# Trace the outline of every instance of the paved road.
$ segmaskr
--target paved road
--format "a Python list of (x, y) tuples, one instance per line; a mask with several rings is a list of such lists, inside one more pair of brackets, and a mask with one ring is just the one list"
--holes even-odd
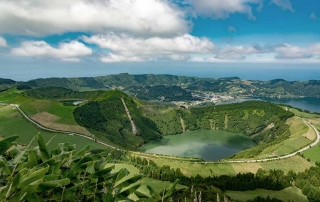
[[(271, 158), (264, 159), (250, 160), (233, 160), (229, 161), (203, 162), (193, 162), (191, 163), (200, 164), (211, 164), (232, 163), (249, 163), (264, 162), (278, 160), (285, 159), (294, 156), (315, 146), (320, 142), (320, 134), (318, 130), (312, 125), (309, 122), (303, 121), (307, 124), (312, 127), (316, 134), (316, 139), (314, 142), (307, 146), (297, 151), (287, 155)], [(39, 128), (47, 131), (66, 134), (71, 134), (85, 138), (86, 138), (90, 140), (95, 141), (95, 139), (91, 137), (82, 134), (65, 131), (61, 131), (48, 128), (41, 125), (33, 120), (25, 114), (23, 110), (19, 107), (19, 105), (14, 104), (10, 104), (10, 106), (12, 106), (18, 109), (24, 117)], [(115, 149), (120, 150), (119, 148), (110, 145), (98, 140), (96, 140), (96, 142), (105, 146)]]
[(94, 141), (105, 146), (115, 149), (119, 150), (119, 149), (115, 147), (98, 140), (95, 140), (95, 138), (87, 136), (83, 134), (76, 133), (69, 131), (63, 131), (51, 129), (43, 126), (33, 120), (28, 116), (25, 113), (19, 106), (20, 105), (14, 104), (10, 104), (10, 106), (12, 106), (19, 110), (22, 115), (29, 121), (36, 126), (41, 129), (44, 130), (51, 132), (61, 133), (65, 134), (78, 136), (89, 139), (90, 140)]

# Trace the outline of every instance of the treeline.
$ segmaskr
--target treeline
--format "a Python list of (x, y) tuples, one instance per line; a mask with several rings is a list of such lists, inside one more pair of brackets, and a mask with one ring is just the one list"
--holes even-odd
[[(158, 167), (154, 161), (144, 159), (137, 157), (131, 157), (126, 160), (125, 163), (130, 163), (137, 167), (146, 177), (164, 181), (174, 182), (178, 178), (180, 184), (188, 186), (189, 189), (180, 190), (173, 194), (174, 201), (184, 201), (186, 197), (187, 201), (193, 201), (195, 192), (199, 194), (201, 191), (201, 197), (202, 201), (217, 201), (217, 194), (221, 197), (221, 201), (223, 201), (224, 191), (228, 190), (237, 191), (245, 191), (258, 189), (281, 190), (291, 186), (293, 182), (297, 179), (297, 175), (291, 171), (287, 174), (280, 170), (272, 170), (268, 171), (259, 169), (256, 174), (251, 173), (237, 174), (236, 176), (220, 175), (222, 176), (203, 177), (199, 175), (189, 177), (182, 174), (180, 169), (173, 169), (167, 166)], [(251, 201), (281, 201), (281, 200), (269, 198), (265, 199), (261, 197)]]
[(312, 167), (304, 172), (300, 173), (294, 177), (294, 178), (296, 182), (296, 186), (300, 188), (302, 190), (303, 194), (307, 196), (309, 201), (312, 202), (319, 202), (320, 200), (320, 164), (318, 163), (317, 162), (317, 167)]
[(138, 98), (138, 99), (147, 100), (160, 100), (169, 102), (170, 101), (179, 101), (183, 100), (185, 101), (198, 100), (194, 98), (193, 98), (190, 92), (187, 91), (179, 86), (174, 86), (158, 85), (156, 86), (144, 86), (146, 87), (140, 86), (134, 86), (124, 89), (129, 92), (130, 92), (130, 94)]

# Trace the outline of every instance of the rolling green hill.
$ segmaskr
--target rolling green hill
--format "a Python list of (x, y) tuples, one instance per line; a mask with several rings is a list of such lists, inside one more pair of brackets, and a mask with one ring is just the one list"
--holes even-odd
[[(84, 99), (89, 101), (80, 107), (76, 107), (73, 113), (75, 119), (78, 124), (86, 128), (92, 133), (102, 140), (110, 141), (125, 148), (134, 149), (153, 140), (159, 139), (163, 135), (172, 135), (179, 134), (185, 131), (191, 131), (200, 129), (211, 130), (224, 130), (229, 132), (246, 134), (251, 137), (257, 143), (261, 145), (265, 145), (286, 139), (291, 134), (285, 122), (293, 114), (276, 105), (269, 102), (251, 101), (241, 103), (209, 107), (185, 109), (183, 108), (176, 108), (154, 105), (139, 100), (129, 96), (117, 90), (107, 91), (93, 91), (79, 92), (57, 87), (45, 87), (30, 90), (25, 92), (25, 95), (38, 99)], [(138, 130), (134, 135), (133, 127), (125, 109), (124, 102), (128, 110), (132, 120)], [(261, 150), (253, 152), (254, 156)]]
[(131, 75), (123, 72), (123, 74), (94, 77), (66, 78), (53, 78), (37, 79), (24, 82), (18, 82), (6, 79), (0, 79), (0, 90), (4, 90), (14, 86), (22, 85), (35, 88), (52, 86), (55, 87), (61, 87), (77, 91), (102, 90), (112, 89), (116, 88), (135, 96), (140, 99), (149, 100), (153, 100), (156, 98), (164, 98), (163, 101), (180, 100), (189, 101), (191, 93), (205, 92), (232, 96), (274, 98), (299, 98), (303, 97), (320, 98), (320, 80), (300, 81), (287, 81), (282, 79), (278, 79), (269, 81), (247, 80), (243, 80), (237, 77), (223, 78), (205, 78), (165, 75), (155, 75), (151, 74), (137, 75)]

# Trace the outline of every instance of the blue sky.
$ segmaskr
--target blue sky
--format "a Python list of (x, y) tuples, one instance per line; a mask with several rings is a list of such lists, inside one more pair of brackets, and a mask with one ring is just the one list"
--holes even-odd
[[(96, 68), (117, 68), (119, 72), (126, 71), (132, 73), (131, 68), (138, 68), (143, 66), (139, 72), (143, 73), (148, 68), (159, 68), (169, 65), (173, 72), (182, 71), (181, 66), (191, 67), (204, 66), (215, 68), (219, 64), (234, 68), (248, 66), (258, 68), (289, 66), (294, 64), (294, 69), (302, 69), (307, 66), (313, 69), (320, 69), (320, 26), (320, 1), (316, 0), (171, 0), (68, 0), (61, 1), (55, 0), (18, 0), (14, 1), (0, 0), (0, 69), (5, 69), (0, 77), (20, 78), (18, 74), (30, 74), (27, 78), (32, 78), (32, 70), (41, 72), (38, 76), (46, 77), (53, 76), (63, 76), (70, 66), (88, 67), (80, 71), (94, 72)], [(57, 74), (53, 74), (52, 66), (59, 66)]]

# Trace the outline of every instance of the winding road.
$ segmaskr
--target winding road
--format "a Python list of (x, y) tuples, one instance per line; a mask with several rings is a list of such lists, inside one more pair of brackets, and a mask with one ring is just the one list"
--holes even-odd
[(73, 135), (89, 139), (90, 140), (94, 141), (105, 146), (115, 149), (119, 150), (119, 149), (111, 145), (105, 143), (96, 139), (97, 138), (90, 137), (86, 135), (72, 132), (70, 131), (63, 131), (51, 129), (43, 126), (33, 120), (28, 116), (25, 113), (19, 106), (20, 105), (14, 104), (10, 104), (10, 106), (14, 107), (19, 110), (19, 111), (24, 117), (25, 118), (33, 124), (40, 129), (45, 130), (50, 132), (61, 133), (71, 135)]
[[(312, 127), (316, 134), (316, 140), (312, 143), (309, 145), (301, 149), (290, 154), (285, 155), (272, 158), (261, 159), (253, 160), (237, 160), (223, 161), (219, 161), (211, 162), (213, 161), (197, 162), (193, 162), (191, 163), (198, 164), (212, 164), (233, 163), (249, 163), (264, 162), (278, 160), (289, 158), (309, 149), (317, 145), (320, 141), (320, 134), (319, 132), (310, 122), (304, 121), (307, 124)], [(19, 110), (20, 112), (26, 119), (39, 128), (46, 131), (59, 133), (76, 135), (77, 136), (89, 139), (105, 146), (115, 149), (120, 150), (120, 149), (111, 145), (105, 143), (96, 139), (97, 138), (90, 137), (82, 134), (66, 131), (61, 131), (48, 128), (41, 125), (33, 120), (29, 117), (25, 113), (17, 104), (10, 104), (10, 106), (12, 106)], [(145, 157), (143, 156), (142, 156), (140, 157)]]

